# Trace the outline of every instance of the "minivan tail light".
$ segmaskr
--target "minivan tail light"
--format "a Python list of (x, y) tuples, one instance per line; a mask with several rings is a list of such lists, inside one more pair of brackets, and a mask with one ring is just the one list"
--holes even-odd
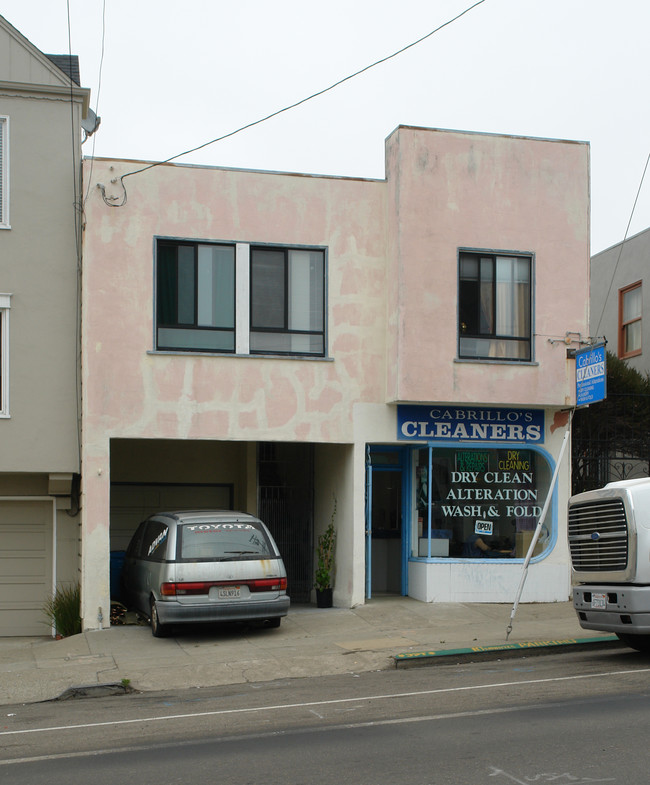
[(276, 591), (284, 591), (287, 587), (287, 580), (285, 576), (281, 578), (268, 578), (255, 580), (247, 583), (251, 592)]
[(251, 593), (257, 592), (278, 591), (286, 591), (287, 587), (287, 581), (286, 577), (275, 577), (246, 581), (190, 582), (172, 582), (162, 583), (160, 591), (162, 596), (168, 597), (179, 596), (204, 595), (208, 594), (211, 587), (216, 587), (239, 586), (246, 585)]
[(207, 582), (194, 582), (180, 583), (170, 582), (161, 584), (161, 596), (194, 595), (207, 594), (211, 584)]

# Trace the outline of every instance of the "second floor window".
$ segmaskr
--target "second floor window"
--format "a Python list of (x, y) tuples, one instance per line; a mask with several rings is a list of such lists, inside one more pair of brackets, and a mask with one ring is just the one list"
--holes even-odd
[(301, 248), (252, 245), (245, 243), (212, 243), (160, 238), (157, 242), (156, 267), (156, 349), (162, 351), (190, 351), (214, 353), (261, 354), (315, 356), (325, 356), (325, 250), (321, 248)]
[(262, 248), (251, 248), (251, 279), (250, 348), (253, 353), (282, 353), (324, 355), (324, 252), (319, 250)]
[(157, 349), (223, 352), (235, 352), (235, 252), (233, 246), (195, 243), (181, 243), (160, 241), (158, 245), (157, 268)]
[(619, 291), (619, 357), (623, 358), (638, 355), (642, 350), (642, 282), (638, 282)]
[(530, 361), (532, 356), (531, 325), (531, 278), (532, 258), (527, 256), (461, 252), (459, 256), (459, 357), (466, 359), (482, 359), (516, 361)]

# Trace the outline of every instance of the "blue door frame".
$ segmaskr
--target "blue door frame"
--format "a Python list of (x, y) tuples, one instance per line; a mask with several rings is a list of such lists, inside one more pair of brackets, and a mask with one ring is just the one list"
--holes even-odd
[[(402, 447), (374, 445), (366, 445), (366, 503), (365, 507), (366, 565), (366, 599), (370, 599), (372, 595), (372, 532), (373, 476), (374, 472), (398, 471), (401, 475), (401, 545), (400, 556), (401, 578), (400, 583), (402, 596), (408, 595), (408, 557), (410, 549), (411, 531), (411, 494), (412, 482), (411, 449), (407, 447)], [(381, 462), (381, 455), (395, 455), (395, 462)]]

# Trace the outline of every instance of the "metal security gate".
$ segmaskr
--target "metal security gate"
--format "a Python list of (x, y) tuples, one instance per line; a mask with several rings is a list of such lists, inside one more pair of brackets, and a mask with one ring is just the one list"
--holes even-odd
[(610, 482), (647, 476), (650, 469), (650, 395), (609, 393), (605, 401), (575, 412), (572, 425), (572, 494), (599, 488)]
[(293, 602), (309, 602), (313, 583), (313, 445), (305, 445), (285, 443), (260, 443), (258, 450), (258, 472), (259, 516), (268, 526), (278, 546), (287, 570), (288, 582), (288, 592)]

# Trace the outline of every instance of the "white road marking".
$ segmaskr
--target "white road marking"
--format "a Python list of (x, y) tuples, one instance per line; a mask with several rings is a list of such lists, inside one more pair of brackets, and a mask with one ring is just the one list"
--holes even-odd
[[(535, 705), (530, 704), (525, 706), (466, 711), (452, 713), (404, 718), (394, 718), (382, 720), (374, 720), (352, 723), (346, 723), (315, 728), (294, 728), (290, 730), (277, 730), (245, 734), (237, 737), (238, 742), (256, 739), (304, 734), (317, 732), (319, 733), (394, 725), (499, 714), (531, 710)], [(167, 750), (197, 744), (195, 740), (158, 743), (118, 748), (114, 747), (86, 751), (58, 753), (0, 761), (0, 766), (73, 758), (132, 753), (163, 747)], [(210, 744), (231, 743), (233, 739), (225, 738), (210, 739)]]
[(259, 712), (306, 708), (347, 704), (359, 702), (367, 702), (441, 694), (445, 694), (502, 688), (565, 682), (650, 672), (650, 668), (633, 669), (539, 679), (535, 679), (468, 686), (444, 688), (419, 691), (314, 701), (299, 703), (281, 704), (170, 715), (100, 722), (0, 731), (0, 737), (27, 734), (118, 726), (215, 716), (223, 716)]

